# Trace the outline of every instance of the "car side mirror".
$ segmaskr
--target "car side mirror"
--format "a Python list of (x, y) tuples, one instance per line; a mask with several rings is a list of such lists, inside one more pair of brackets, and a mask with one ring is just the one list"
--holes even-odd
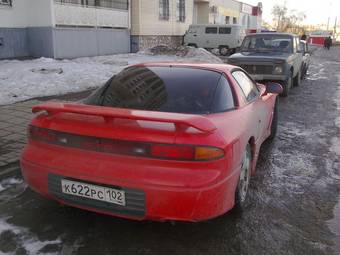
[(281, 85), (277, 83), (271, 82), (267, 82), (266, 85), (266, 93), (279, 94), (281, 94), (283, 92), (283, 88), (282, 85)]

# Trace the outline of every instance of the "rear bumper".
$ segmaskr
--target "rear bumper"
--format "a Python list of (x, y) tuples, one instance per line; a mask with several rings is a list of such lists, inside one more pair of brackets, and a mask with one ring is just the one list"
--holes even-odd
[[(168, 220), (191, 221), (201, 221), (216, 217), (223, 214), (229, 210), (234, 206), (234, 194), (238, 178), (238, 171), (234, 171), (228, 177), (208, 185), (197, 187), (174, 187), (166, 185), (159, 185), (131, 182), (132, 183), (109, 177), (99, 177), (95, 174), (80, 175), (75, 172), (69, 171), (62, 169), (48, 167), (29, 161), (23, 156), (21, 160), (22, 173), (26, 181), (32, 189), (50, 199), (53, 199), (65, 204), (83, 209), (105, 214), (131, 219), (140, 220), (152, 220), (163, 221)], [(58, 192), (58, 183), (61, 178), (71, 178), (83, 182), (91, 182), (100, 185), (110, 185), (124, 189), (127, 193), (127, 207), (116, 205), (110, 207), (105, 204), (99, 204), (94, 201), (89, 201), (70, 195), (61, 194), (61, 187)], [(130, 197), (135, 195), (135, 201), (129, 205)], [(139, 206), (135, 204), (136, 200), (140, 201)], [(54, 187), (51, 186), (54, 181)]]

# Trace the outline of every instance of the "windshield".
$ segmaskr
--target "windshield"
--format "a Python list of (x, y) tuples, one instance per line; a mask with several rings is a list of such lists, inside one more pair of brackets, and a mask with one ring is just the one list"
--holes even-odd
[(284, 52), (291, 53), (292, 51), (292, 41), (291, 37), (287, 36), (277, 35), (259, 35), (255, 36), (247, 36), (244, 40), (240, 51), (268, 52)]
[(86, 100), (85, 103), (110, 107), (126, 108), (133, 109), (196, 114), (210, 113), (217, 86), (221, 78), (221, 74), (217, 72), (195, 68), (177, 67), (142, 67), (129, 67), (109, 80), (107, 84)]

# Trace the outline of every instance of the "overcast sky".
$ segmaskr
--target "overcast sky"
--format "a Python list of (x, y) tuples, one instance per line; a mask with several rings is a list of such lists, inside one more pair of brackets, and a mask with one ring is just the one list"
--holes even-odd
[[(287, 5), (288, 9), (293, 9), (304, 12), (307, 16), (305, 23), (312, 24), (320, 24), (322, 23), (327, 24), (328, 17), (330, 16), (330, 22), (333, 27), (335, 20), (335, 16), (338, 16), (338, 25), (340, 22), (340, 0), (286, 0)], [(264, 12), (263, 10), (263, 19), (271, 24), (272, 20), (272, 14), (271, 16), (272, 7), (276, 4), (280, 4), (284, 3), (284, 0), (262, 0)], [(256, 5), (260, 0), (241, 0), (244, 2), (248, 3), (252, 5)]]

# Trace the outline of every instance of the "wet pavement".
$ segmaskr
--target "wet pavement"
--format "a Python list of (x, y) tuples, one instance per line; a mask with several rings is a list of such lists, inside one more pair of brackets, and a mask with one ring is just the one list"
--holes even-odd
[(0, 181), (0, 254), (166, 254), (284, 254), (323, 254), (327, 255), (340, 254), (340, 198), (340, 53), (340, 48), (334, 48), (329, 52), (323, 50), (315, 52), (309, 75), (300, 87), (294, 88), (288, 98), (280, 98), (280, 113), (278, 135), (274, 142), (264, 144), (258, 164), (256, 176), (252, 179), (247, 209), (244, 213), (240, 214), (233, 211), (216, 219), (200, 223), (181, 223), (137, 222), (114, 218), (59, 205), (55, 202), (47, 200), (27, 188), (19, 175), (6, 178)]

